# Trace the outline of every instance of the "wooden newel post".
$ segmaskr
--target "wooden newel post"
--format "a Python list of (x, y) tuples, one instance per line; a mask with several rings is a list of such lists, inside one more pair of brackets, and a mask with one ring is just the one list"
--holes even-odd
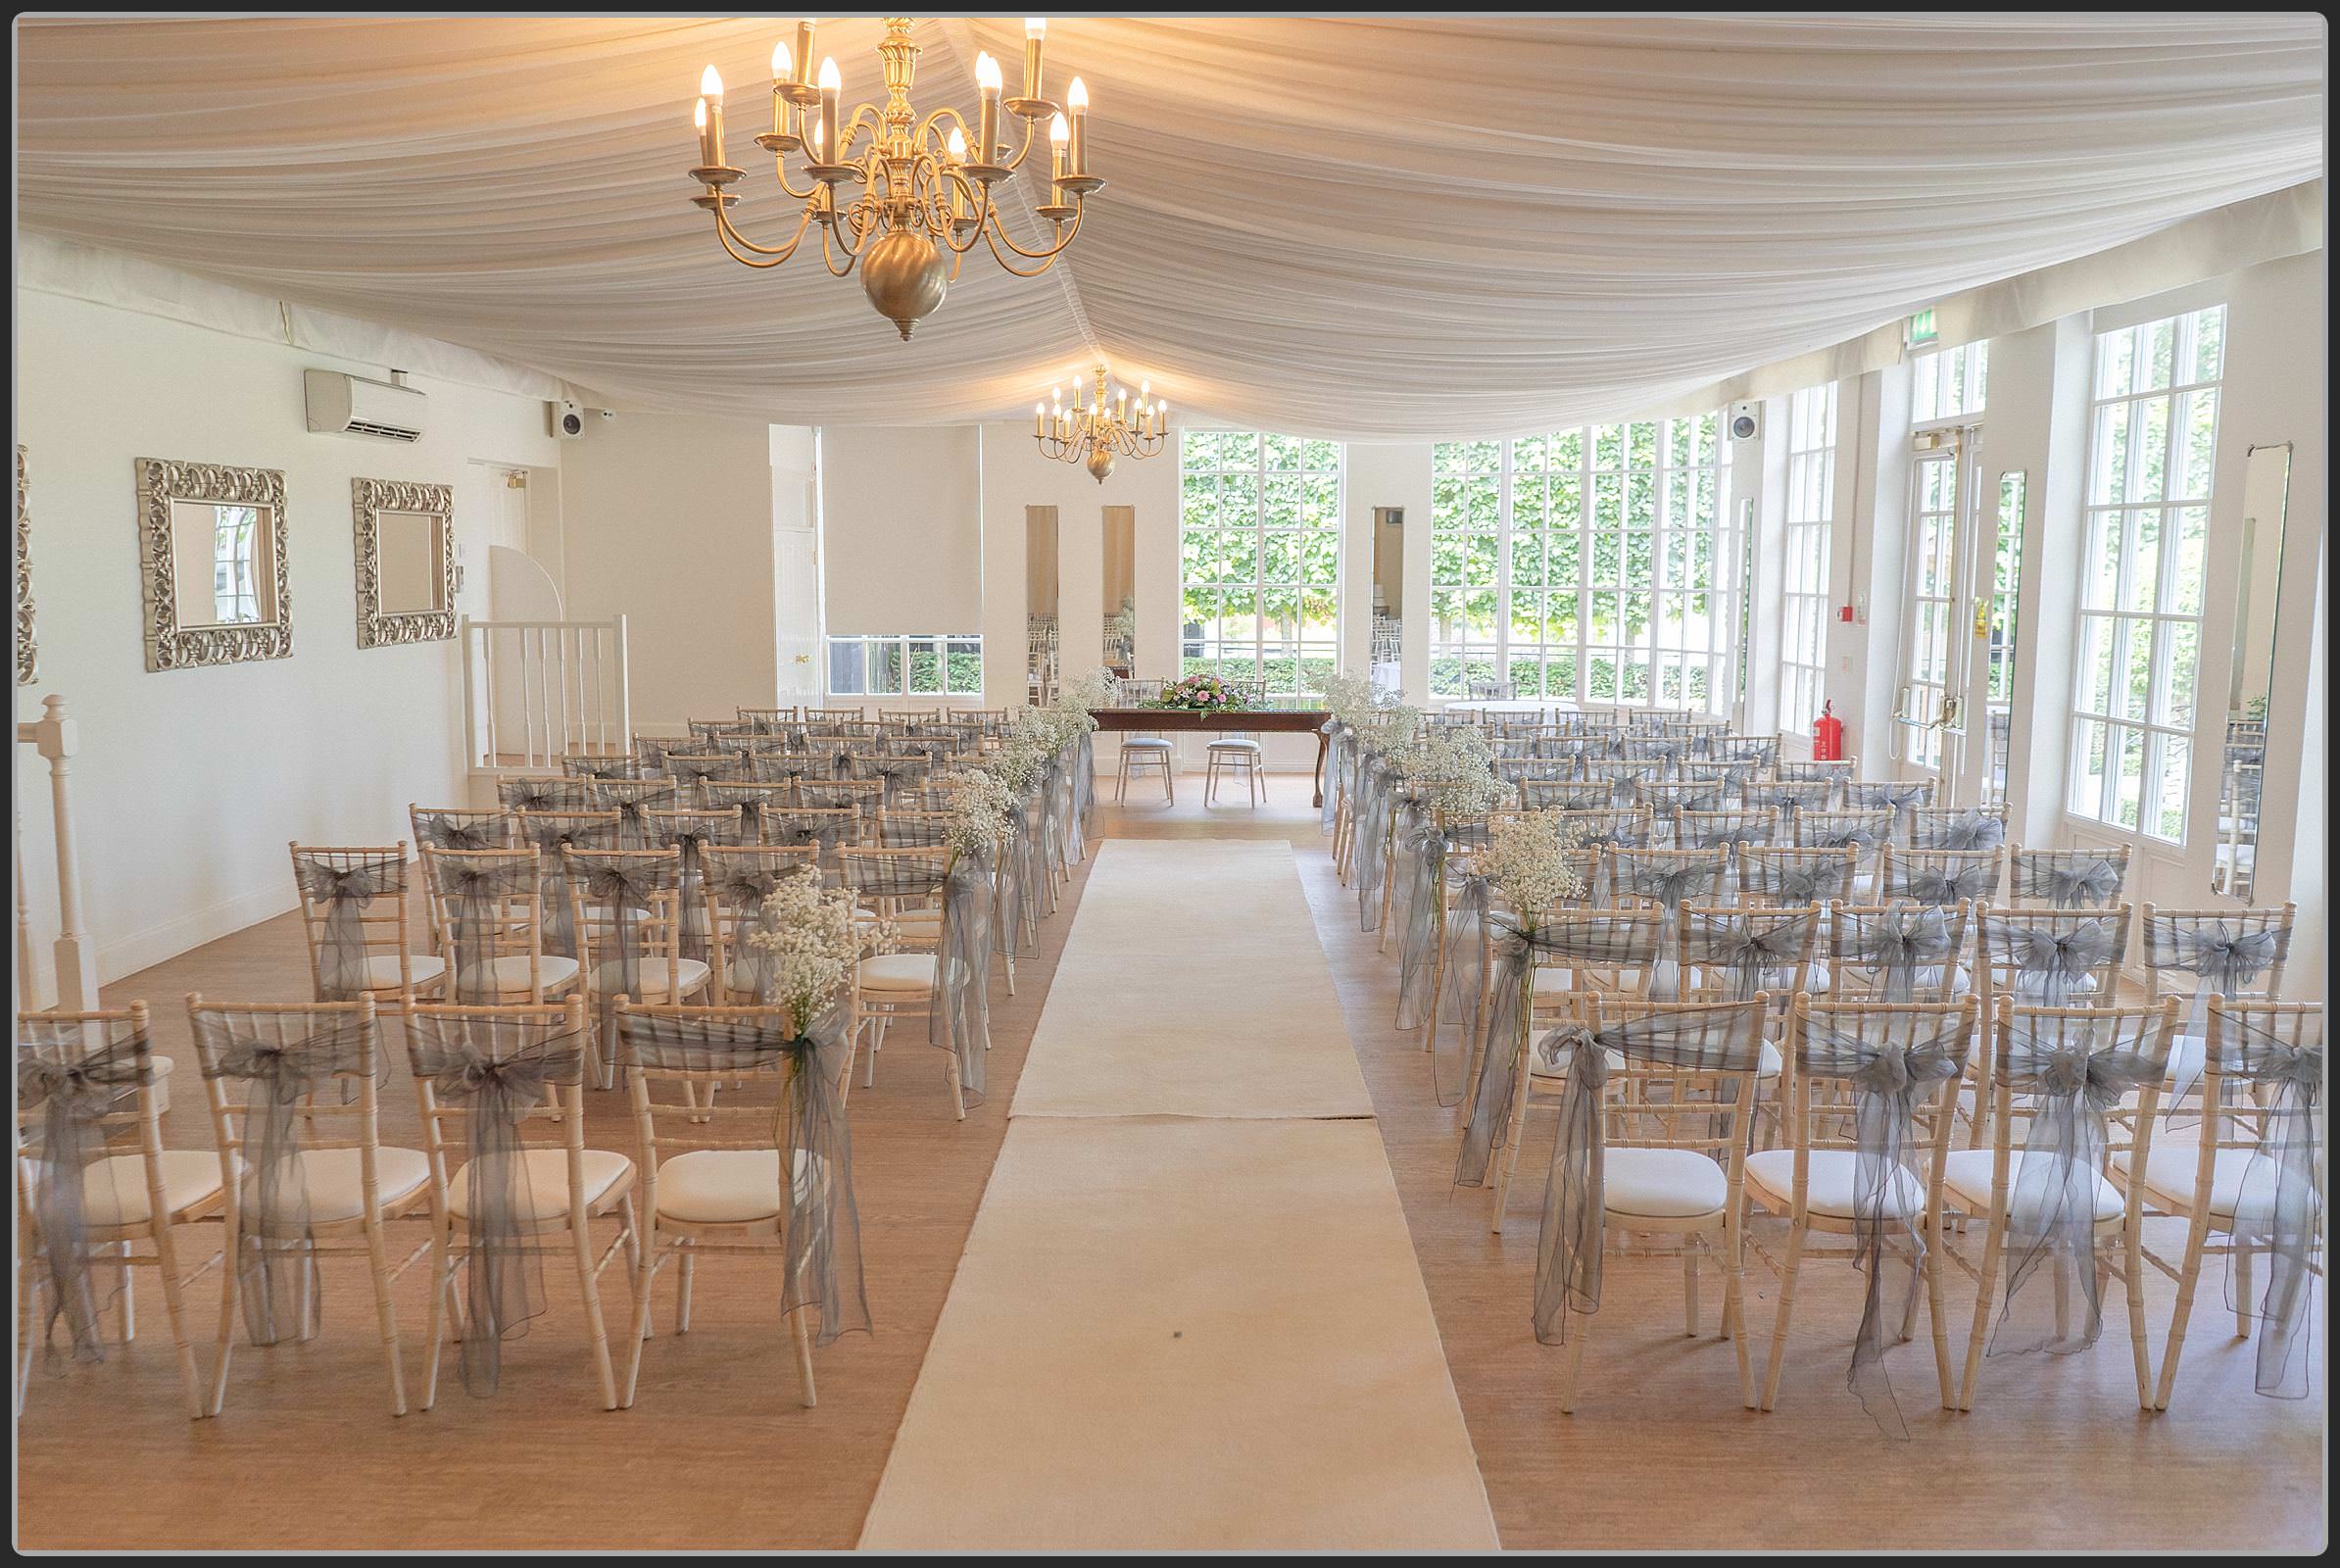
[(99, 1002), (93, 949), (84, 934), (76, 850), (70, 790), (71, 760), (77, 750), (77, 727), (67, 714), (65, 700), (54, 693), (43, 699), (44, 717), (30, 725), (19, 725), (19, 742), (29, 740), (48, 762), (52, 794), (59, 908), (59, 935), (55, 944), (57, 1005), (63, 1011), (94, 1010)]

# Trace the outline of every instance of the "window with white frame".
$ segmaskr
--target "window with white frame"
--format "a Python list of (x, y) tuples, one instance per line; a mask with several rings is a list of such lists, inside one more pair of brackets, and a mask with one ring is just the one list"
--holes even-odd
[(885, 634), (830, 636), (827, 641), (828, 690), (830, 696), (915, 697), (979, 696), (983, 688), (982, 644), (980, 635)]
[(1320, 698), (1340, 660), (1338, 604), (1341, 553), (1341, 449), (1339, 443), (1242, 431), (1189, 430), (1181, 437), (1181, 672), (1261, 683), (1268, 702), (1299, 704)]
[(258, 621), (260, 513), (254, 507), (220, 506), (216, 509), (214, 596), (217, 620), (223, 625)]
[(1960, 422), (1978, 417), (1985, 405), (1988, 339), (1914, 356), (1912, 423), (1920, 429), (1936, 422)]
[(1837, 407), (1833, 382), (1799, 390), (1791, 399), (1787, 453), (1788, 488), (1785, 527), (1779, 724), (1783, 733), (1808, 733), (1820, 710), (1825, 690)]
[(2171, 843), (2184, 842), (2224, 324), (2223, 305), (2100, 333), (2096, 340), (2069, 807), (2072, 814)]
[(1518, 693), (1603, 703), (1698, 707), (1725, 693), (1735, 645), (1740, 542), (1727, 524), (1719, 413), (1695, 416), (1596, 426), (1505, 442), (1440, 443), (1434, 459), (1432, 694), (1461, 698), (1473, 681), (1508, 679)]

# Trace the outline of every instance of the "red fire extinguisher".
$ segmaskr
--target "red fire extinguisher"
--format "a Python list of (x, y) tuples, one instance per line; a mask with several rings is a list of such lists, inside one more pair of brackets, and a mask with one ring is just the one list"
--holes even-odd
[(1841, 720), (1832, 715), (1829, 703), (1824, 702), (1823, 713), (1814, 721), (1812, 728), (1812, 760), (1837, 760), (1842, 759), (1843, 733), (1844, 727)]

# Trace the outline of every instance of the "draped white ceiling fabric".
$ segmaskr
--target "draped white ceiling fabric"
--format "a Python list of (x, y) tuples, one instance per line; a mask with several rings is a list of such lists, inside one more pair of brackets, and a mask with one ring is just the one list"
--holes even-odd
[[(1090, 85), (1092, 167), (1107, 178), (1069, 256), (1042, 279), (1008, 278), (980, 250), (910, 343), (810, 257), (754, 273), (723, 256), (684, 172), (697, 158), (689, 119), (701, 67), (715, 63), (728, 85), (734, 163), (765, 112), (775, 21), (593, 18), (45, 20), (20, 24), (19, 217), (24, 228), (156, 260), (282, 300), (400, 326), (559, 376), (623, 407), (692, 409), (801, 423), (916, 423), (1011, 416), (1098, 353), (1131, 381), (1146, 374), (1181, 413), (1347, 440), (1498, 435), (1633, 414), (1761, 366), (1841, 343), (1944, 296), (2124, 244), (2199, 213), (2320, 176), (2324, 40), (2313, 16), (2107, 14), (1753, 18), (1056, 19), (1048, 32), (1049, 86)], [(920, 21), (916, 105), (972, 108), (978, 48), (1018, 72), (1020, 18)], [(880, 97), (873, 18), (821, 24), (851, 102)], [(785, 237), (795, 213), (763, 170), (742, 184), (741, 223), (755, 238)], [(1011, 181), (1027, 245), (1043, 236), (1031, 180)]]

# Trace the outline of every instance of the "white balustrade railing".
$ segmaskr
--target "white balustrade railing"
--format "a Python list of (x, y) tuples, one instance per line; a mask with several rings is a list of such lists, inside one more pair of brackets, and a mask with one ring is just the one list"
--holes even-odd
[[(43, 717), (17, 723), (18, 745), (31, 745), (48, 764), (57, 882), (57, 935), (53, 944), (56, 1007), (64, 1012), (95, 1009), (99, 996), (94, 948), (84, 933), (76, 844), (70, 795), (71, 760), (78, 750), (77, 725), (67, 715), (64, 698), (52, 694), (43, 699)], [(20, 853), (17, 881), (17, 914), (18, 1006), (28, 1009), (40, 1006), (33, 991), (37, 970), (32, 924)], [(16, 821), (21, 844), (21, 815)]]
[(631, 741), (625, 616), (603, 621), (462, 620), (464, 680), (464, 718), (468, 767), (473, 772), (558, 771), (564, 754), (625, 752)]

